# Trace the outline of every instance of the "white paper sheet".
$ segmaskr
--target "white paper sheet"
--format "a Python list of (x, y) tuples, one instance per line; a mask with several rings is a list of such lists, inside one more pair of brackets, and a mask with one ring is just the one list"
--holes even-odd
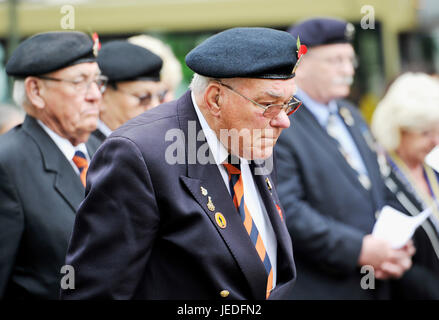
[(431, 208), (428, 208), (416, 216), (408, 216), (389, 206), (385, 206), (381, 211), (379, 217), (374, 226), (372, 234), (376, 237), (382, 239), (389, 241), (393, 248), (398, 249), (404, 246), (412, 237), (417, 227), (421, 225), (428, 217), (432, 212)]

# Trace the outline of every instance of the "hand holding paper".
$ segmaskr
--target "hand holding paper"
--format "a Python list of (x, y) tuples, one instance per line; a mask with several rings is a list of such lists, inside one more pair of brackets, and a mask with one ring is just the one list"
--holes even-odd
[(432, 212), (431, 208), (428, 208), (416, 216), (408, 216), (389, 206), (384, 206), (380, 215), (374, 226), (372, 234), (374, 237), (388, 241), (394, 249), (398, 249), (404, 246), (412, 237), (417, 227), (421, 225), (428, 217)]

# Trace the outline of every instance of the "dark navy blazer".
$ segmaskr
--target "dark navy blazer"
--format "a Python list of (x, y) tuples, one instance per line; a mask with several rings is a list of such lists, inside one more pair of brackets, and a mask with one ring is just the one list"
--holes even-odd
[[(188, 139), (191, 124), (195, 125), (196, 133), (201, 130), (189, 91), (179, 99), (153, 109), (129, 121), (107, 138), (94, 157), (88, 172), (86, 198), (78, 211), (66, 261), (75, 268), (75, 290), (64, 290), (61, 294), (64, 299), (108, 298), (113, 299), (223, 299), (219, 292), (226, 290), (230, 293), (226, 299), (265, 299), (267, 275), (264, 267), (243, 225), (216, 164), (188, 163), (188, 149), (198, 150), (205, 141), (196, 141)], [(291, 242), (286, 226), (274, 204), (279, 203), (274, 187), (270, 190), (265, 180), (269, 175), (253, 175), (274, 230), (278, 242), (277, 263), (277, 285), (269, 298), (282, 299), (291, 291), (296, 275)], [(169, 164), (164, 157), (167, 151), (184, 153), (183, 164)], [(214, 219), (217, 212), (223, 213), (227, 224), (225, 228), (221, 228)], [(174, 135), (178, 130), (181, 134), (182, 143), (178, 143)], [(208, 210), (208, 196), (215, 207), (214, 211)], [(201, 187), (208, 191), (204, 196)]]
[(388, 285), (376, 280), (375, 290), (363, 290), (360, 285), (363, 275), (357, 265), (364, 235), (371, 232), (376, 219), (375, 214), (387, 201), (388, 192), (381, 177), (370, 133), (365, 123), (355, 108), (345, 102), (338, 102), (339, 107), (345, 107), (353, 118), (354, 123), (343, 118), (348, 129), (358, 149), (369, 174), (372, 185), (371, 191), (366, 190), (360, 183), (355, 172), (349, 165), (338, 150), (337, 145), (306, 107), (302, 106), (294, 115), (290, 127), (282, 132), (275, 149), (276, 169), (278, 177), (277, 191), (286, 213), (286, 222), (294, 245), (298, 277), (296, 286), (289, 296), (293, 299), (371, 299), (388, 297)]
[[(26, 116), (24, 123), (0, 137), (0, 298), (11, 299), (59, 299), (61, 268), (64, 264), (69, 240), (73, 226), (76, 211), (84, 197), (85, 190), (77, 174), (62, 152), (33, 117)], [(100, 143), (91, 136), (86, 146), (91, 157)]]

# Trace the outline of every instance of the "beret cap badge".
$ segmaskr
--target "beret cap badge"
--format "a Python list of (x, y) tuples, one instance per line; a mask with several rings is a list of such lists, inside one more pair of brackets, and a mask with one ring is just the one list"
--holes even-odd
[(346, 25), (345, 32), (345, 36), (348, 41), (352, 41), (355, 34), (355, 28), (353, 24), (351, 23), (347, 23)]
[(101, 48), (101, 44), (97, 32), (95, 32), (92, 34), (93, 46), (93, 53), (96, 58), (98, 54), (98, 52)]
[(292, 73), (294, 74), (303, 56), (304, 55), (306, 54), (308, 49), (307, 49), (306, 45), (302, 44), (301, 45), (300, 38), (298, 35), (296, 44), (297, 50), (297, 57), (298, 59), (293, 69)]

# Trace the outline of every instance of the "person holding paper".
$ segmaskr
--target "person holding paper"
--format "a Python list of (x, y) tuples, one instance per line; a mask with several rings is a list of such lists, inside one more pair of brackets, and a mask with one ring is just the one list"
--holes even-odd
[[(276, 147), (277, 190), (285, 211), (285, 218), (294, 246), (298, 276), (295, 288), (290, 293), (290, 299), (390, 299), (390, 284), (382, 279), (401, 276), (411, 265), (411, 256), (413, 249), (410, 245), (399, 250), (393, 249), (388, 242), (371, 235), (377, 213), (387, 204), (385, 195), (394, 196), (386, 188), (380, 174), (371, 134), (356, 108), (342, 99), (348, 95), (355, 71), (355, 53), (351, 43), (355, 26), (347, 22), (330, 18), (308, 19), (294, 26), (290, 32), (309, 48), (296, 73), (297, 89), (296, 97), (303, 102), (291, 126), (285, 130), (279, 138)], [(375, 290), (365, 290), (360, 283), (365, 274), (361, 272), (363, 266), (373, 266), (375, 273)]]
[(415, 216), (431, 206), (432, 213), (416, 232), (413, 238), (417, 251), (413, 258), (413, 267), (394, 285), (396, 297), (410, 299), (439, 299), (439, 212), (437, 204), (439, 192), (438, 172), (425, 163), (426, 156), (439, 142), (439, 81), (426, 74), (418, 73), (406, 73), (397, 78), (378, 105), (372, 120), (372, 131), (383, 150), (381, 161), (383, 173), (386, 177), (385, 182), (396, 196), (398, 203), (394, 206), (399, 210), (410, 216)]

